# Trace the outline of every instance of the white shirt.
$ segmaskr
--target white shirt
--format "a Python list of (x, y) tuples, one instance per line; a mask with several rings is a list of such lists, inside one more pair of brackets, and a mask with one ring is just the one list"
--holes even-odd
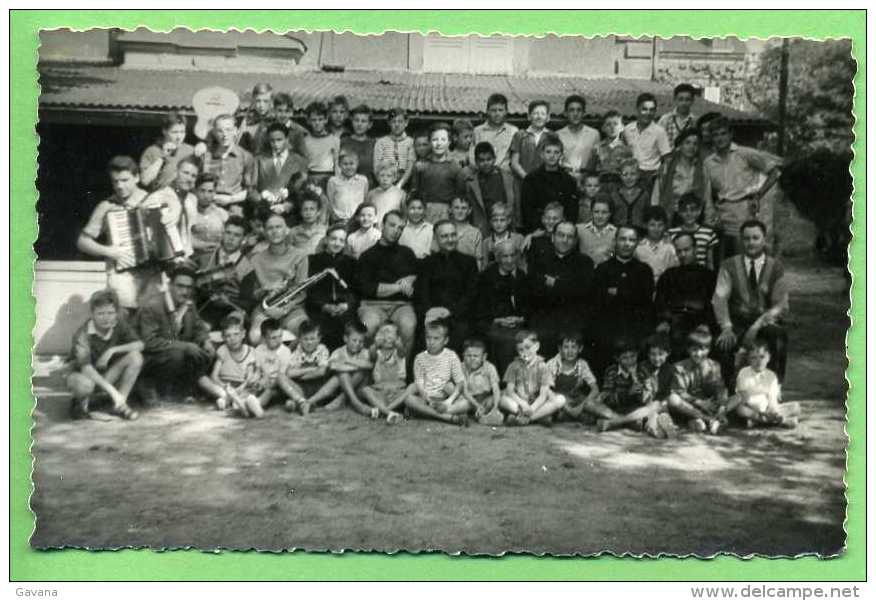
[(753, 260), (754, 263), (755, 272), (759, 281), (764, 266), (765, 264), (766, 254), (761, 254), (758, 258), (752, 259), (748, 257), (744, 257), (744, 262), (746, 278), (751, 269), (751, 264)]
[(573, 130), (568, 125), (557, 131), (557, 135), (563, 143), (563, 166), (569, 168), (574, 172), (578, 172), (588, 167), (592, 160), (600, 140), (600, 135), (598, 131), (584, 124), (577, 130)]
[(660, 166), (663, 156), (671, 152), (672, 148), (665, 130), (653, 122), (644, 129), (640, 130), (636, 121), (625, 126), (623, 134), (626, 141), (632, 149), (641, 171), (656, 171)]

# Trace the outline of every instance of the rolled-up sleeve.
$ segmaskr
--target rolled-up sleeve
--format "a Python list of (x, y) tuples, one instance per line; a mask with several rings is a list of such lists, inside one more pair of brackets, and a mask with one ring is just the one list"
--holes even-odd
[(732, 290), (732, 279), (730, 273), (725, 267), (721, 267), (718, 276), (712, 300), (715, 316), (719, 326), (722, 328), (732, 325), (729, 313), (728, 300)]

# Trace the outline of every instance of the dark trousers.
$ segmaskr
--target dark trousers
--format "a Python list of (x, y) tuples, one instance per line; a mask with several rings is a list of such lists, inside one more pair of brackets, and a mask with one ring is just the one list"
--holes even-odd
[[(540, 344), (540, 354), (544, 357), (549, 359), (559, 352), (563, 336), (568, 335), (575, 335), (582, 336), (586, 333), (585, 328), (586, 321), (580, 314), (571, 314), (558, 310), (546, 310), (535, 313), (530, 322), (530, 327), (538, 333)], [(586, 359), (588, 359), (589, 352), (593, 341), (582, 338), (582, 343)]]
[(334, 350), (343, 344), (344, 329), (347, 323), (358, 319), (357, 308), (353, 307), (346, 312), (338, 316), (333, 317), (321, 311), (308, 311), (308, 317), (320, 325), (320, 331), (323, 343), (330, 349)]
[(161, 392), (171, 390), (187, 393), (191, 392), (198, 378), (207, 374), (212, 365), (214, 357), (203, 348), (193, 343), (175, 342), (170, 347), (162, 351), (144, 353), (144, 366), (141, 373), (144, 378)]
[(670, 325), (670, 334), (669, 334), (671, 349), (670, 358), (673, 362), (687, 358), (687, 338), (690, 333), (700, 325), (707, 325), (714, 334), (715, 328), (713, 324), (714, 317), (702, 312), (682, 312), (680, 311), (671, 313), (669, 321)]
[(496, 367), (500, 377), (503, 377), (507, 368), (516, 356), (516, 334), (524, 327), (510, 328), (502, 327), (495, 325), (491, 325), (485, 333), (489, 346), (490, 360)]

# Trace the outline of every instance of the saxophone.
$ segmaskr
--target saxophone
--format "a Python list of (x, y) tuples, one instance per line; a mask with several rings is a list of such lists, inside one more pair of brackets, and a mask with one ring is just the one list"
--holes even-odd
[(302, 296), (308, 289), (327, 277), (332, 277), (344, 288), (348, 287), (346, 283), (339, 275), (334, 268), (327, 268), (296, 284), (292, 279), (287, 280), (283, 287), (265, 297), (261, 305), (263, 311), (271, 318), (280, 319), (284, 317), (298, 304)]

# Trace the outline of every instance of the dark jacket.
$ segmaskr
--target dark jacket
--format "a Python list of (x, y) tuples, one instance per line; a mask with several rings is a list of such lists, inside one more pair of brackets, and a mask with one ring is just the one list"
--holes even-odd
[(164, 293), (159, 293), (149, 297), (142, 303), (135, 320), (140, 336), (144, 343), (144, 353), (159, 353), (173, 347), (176, 342), (190, 342), (200, 345), (206, 340), (209, 334), (209, 328), (206, 323), (202, 321), (195, 305), (191, 305), (184, 315), (180, 332), (176, 333), (170, 311), (168, 310)]
[[(253, 185), (248, 196), (252, 202), (259, 202), (261, 198), (261, 192), (268, 190), (276, 194), (283, 189), (289, 190), (292, 179), (298, 173), (307, 175), (307, 160), (301, 155), (289, 150), (285, 161), (278, 172), (271, 154), (259, 154), (255, 158)], [(289, 199), (291, 202), (291, 189)]]
[(512, 274), (502, 275), (497, 264), (493, 264), (481, 273), (478, 283), (476, 305), (476, 317), (480, 331), (488, 331), (495, 317), (520, 316), (529, 318), (531, 314), (531, 288), (529, 280), (522, 270), (518, 269)]
[(577, 184), (574, 178), (562, 169), (557, 171), (547, 171), (543, 165), (527, 175), (522, 182), (521, 196), (522, 232), (529, 233), (541, 227), (541, 217), (545, 207), (552, 202), (558, 202), (564, 207), (564, 215), (566, 219), (575, 219), (578, 212), (578, 195)]
[(367, 250), (359, 257), (356, 289), (361, 299), (411, 302), (408, 298), (401, 294), (378, 299), (377, 292), (379, 284), (388, 284), (396, 282), (400, 278), (419, 273), (416, 256), (410, 248), (396, 244), (386, 246), (382, 240)]
[(658, 319), (669, 322), (673, 314), (687, 314), (704, 317), (710, 322), (712, 315), (711, 300), (714, 292), (716, 280), (716, 273), (703, 266), (698, 264), (675, 266), (665, 271), (661, 276), (657, 284), (655, 296), (655, 305)]
[[(546, 253), (536, 257), (529, 269), (532, 282), (533, 295), (538, 312), (555, 312), (579, 314), (582, 318), (590, 313), (589, 309), (592, 302), (592, 290), (594, 274), (594, 263), (588, 256), (581, 254), (576, 246), (570, 253), (562, 258), (555, 252)], [(556, 281), (553, 287), (548, 287), (545, 282), (546, 276), (555, 277)]]
[(352, 310), (358, 303), (358, 297), (355, 290), (356, 262), (352, 257), (343, 253), (333, 256), (326, 252), (309, 255), (308, 278), (328, 268), (334, 268), (347, 287), (342, 286), (335, 278), (330, 276), (323, 279), (307, 290), (307, 296), (305, 306), (308, 313), (319, 313), (324, 305), (331, 304), (347, 303)]
[[(626, 324), (634, 330), (646, 331), (653, 324), (653, 307), (652, 300), (654, 289), (653, 272), (648, 265), (634, 258), (625, 263), (620, 261), (617, 257), (613, 257), (597, 266), (594, 276), (594, 296), (595, 302), (594, 313), (598, 318), (603, 328), (607, 330), (616, 329), (620, 325)], [(616, 289), (616, 294), (609, 294), (612, 289)]]
[(422, 314), (434, 307), (446, 307), (455, 318), (467, 321), (472, 318), (478, 273), (476, 260), (472, 257), (455, 250), (449, 253), (439, 251), (424, 258), (420, 265), (420, 270), (415, 289), (415, 298), (418, 311)]

